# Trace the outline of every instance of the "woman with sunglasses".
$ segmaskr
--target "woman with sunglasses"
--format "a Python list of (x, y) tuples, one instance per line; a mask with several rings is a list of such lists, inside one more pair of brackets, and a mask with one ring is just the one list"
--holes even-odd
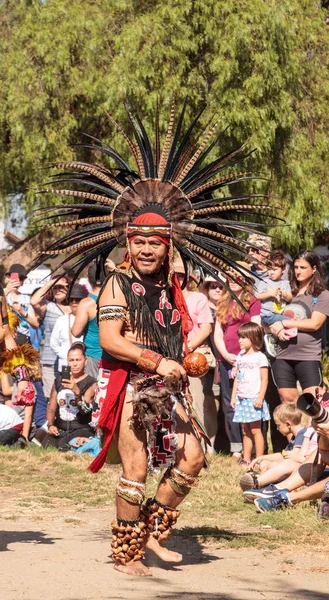
[(69, 300), (69, 305), (71, 309), (71, 313), (60, 316), (57, 320), (53, 329), (50, 340), (50, 347), (56, 355), (58, 359), (58, 370), (61, 374), (63, 366), (68, 364), (68, 360), (67, 358), (68, 352), (73, 343), (77, 341), (83, 341), (83, 336), (74, 337), (70, 331), (74, 323), (78, 307), (82, 299), (86, 298), (88, 295), (88, 290), (83, 285), (75, 284), (72, 288)]
[[(58, 280), (58, 274), (52, 276), (49, 281), (36, 291), (31, 298), (31, 304), (40, 320), (44, 330), (44, 343), (41, 352), (42, 377), (44, 393), (45, 397), (49, 400), (52, 387), (55, 377), (55, 365), (57, 357), (50, 346), (50, 340), (53, 329), (58, 318), (63, 315), (71, 313), (71, 308), (67, 301), (70, 279), (65, 275)], [(56, 278), (56, 283), (53, 282)]]
[[(255, 298), (252, 293), (252, 286), (246, 283), (244, 279), (228, 282), (230, 289), (239, 299), (246, 309), (246, 313), (233, 298), (230, 292), (225, 289), (221, 294), (217, 306), (216, 314), (217, 318), (215, 327), (214, 340), (220, 355), (219, 360), (220, 384), (220, 396), (222, 408), (224, 414), (226, 431), (230, 444), (230, 451), (233, 458), (241, 459), (242, 441), (240, 423), (233, 423), (234, 411), (230, 404), (237, 356), (240, 351), (238, 332), (239, 327), (243, 324), (251, 321), (261, 325), (261, 319), (260, 317), (261, 305), (260, 301)], [(249, 265), (244, 262), (238, 262), (247, 273), (250, 269)]]

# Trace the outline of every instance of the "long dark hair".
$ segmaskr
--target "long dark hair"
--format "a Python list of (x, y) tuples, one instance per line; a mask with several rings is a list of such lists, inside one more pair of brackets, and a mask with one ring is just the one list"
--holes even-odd
[(326, 289), (326, 287), (323, 276), (323, 272), (321, 263), (320, 258), (316, 252), (309, 250), (305, 250), (299, 252), (294, 258), (289, 270), (289, 277), (291, 288), (292, 294), (293, 296), (297, 295), (299, 289), (294, 270), (294, 264), (297, 259), (302, 259), (308, 262), (311, 267), (316, 267), (316, 271), (314, 273), (306, 291), (306, 294), (312, 295), (314, 297), (318, 297), (322, 291)]

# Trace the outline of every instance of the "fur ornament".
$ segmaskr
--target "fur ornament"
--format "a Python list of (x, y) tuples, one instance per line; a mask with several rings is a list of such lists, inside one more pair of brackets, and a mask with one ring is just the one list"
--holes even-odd
[(133, 408), (133, 415), (129, 421), (131, 427), (137, 430), (148, 430), (150, 425), (155, 421), (168, 418), (171, 414), (174, 402), (171, 396), (179, 391), (179, 383), (176, 378), (170, 377), (163, 379), (156, 375), (156, 376), (147, 377), (140, 379), (135, 382), (135, 393), (132, 398)]
[(31, 347), (29, 343), (26, 343), (11, 350), (7, 350), (0, 355), (0, 377), (5, 374), (9, 374), (13, 373), (14, 369), (19, 366), (25, 365), (29, 369), (35, 369), (39, 368), (39, 352)]

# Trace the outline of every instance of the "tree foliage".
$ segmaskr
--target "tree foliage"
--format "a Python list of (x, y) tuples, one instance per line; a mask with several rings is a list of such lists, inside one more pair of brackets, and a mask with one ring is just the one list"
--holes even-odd
[(204, 125), (214, 112), (222, 118), (222, 133), (219, 142), (224, 149), (247, 139), (249, 148), (258, 148), (246, 165), (270, 178), (270, 201), (286, 218), (289, 226), (275, 230), (280, 242), (292, 250), (312, 243), (314, 232), (321, 229), (329, 215), (328, 204), (329, 180), (327, 157), (329, 153), (328, 122), (329, 83), (327, 78), (329, 58), (328, 28), (325, 24), (325, 11), (317, 0), (118, 0), (4, 0), (0, 5), (0, 74), (2, 85), (0, 92), (0, 191), (3, 197), (10, 193), (30, 190), (25, 196), (28, 209), (47, 199), (35, 195), (33, 188), (46, 177), (42, 168), (53, 161), (81, 154), (82, 150), (71, 146), (82, 139), (81, 131), (118, 145), (123, 154), (127, 150), (109, 123), (108, 112), (122, 122), (126, 117), (122, 101), (128, 99), (152, 129), (157, 98), (161, 109), (161, 125), (165, 125), (172, 96), (176, 94), (178, 105), (187, 95), (190, 99), (190, 114), (207, 104), (202, 118)]

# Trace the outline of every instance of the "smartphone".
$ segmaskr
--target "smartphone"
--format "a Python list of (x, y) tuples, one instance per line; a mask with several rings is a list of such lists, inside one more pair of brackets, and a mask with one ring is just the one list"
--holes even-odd
[(63, 365), (61, 375), (62, 381), (63, 379), (67, 380), (70, 380), (71, 376), (71, 370), (70, 366)]
[(14, 272), (10, 273), (10, 279), (11, 281), (20, 283), (20, 281), (19, 274)]

